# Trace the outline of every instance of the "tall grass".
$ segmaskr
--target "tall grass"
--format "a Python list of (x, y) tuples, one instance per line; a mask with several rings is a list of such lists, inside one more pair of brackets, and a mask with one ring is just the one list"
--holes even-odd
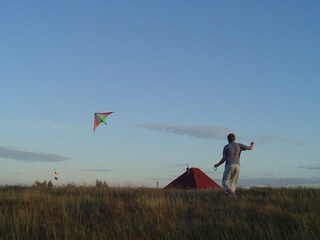
[(0, 187), (0, 239), (135, 239), (300, 239), (320, 239), (320, 189), (302, 188), (255, 190), (239, 190), (237, 199), (229, 198), (221, 191), (210, 190), (202, 191), (190, 190), (186, 191), (154, 189), (124, 188), (93, 187), (73, 186), (49, 188), (37, 187)]

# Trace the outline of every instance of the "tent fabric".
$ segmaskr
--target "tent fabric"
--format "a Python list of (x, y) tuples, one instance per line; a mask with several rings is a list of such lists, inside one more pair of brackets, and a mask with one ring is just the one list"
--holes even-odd
[(222, 189), (220, 185), (219, 185), (213, 180), (198, 168), (187, 168), (185, 173), (184, 173), (169, 184), (164, 188), (167, 189), (174, 188), (179, 189), (208, 189), (206, 188)]

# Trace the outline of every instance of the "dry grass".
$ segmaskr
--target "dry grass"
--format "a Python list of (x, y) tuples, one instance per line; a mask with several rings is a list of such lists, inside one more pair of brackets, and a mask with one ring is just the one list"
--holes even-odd
[(48, 188), (42, 186), (32, 187), (21, 187), (17, 186), (5, 187), (0, 187), (0, 239), (135, 239), (295, 239), (320, 239), (320, 190), (309, 188), (250, 190), (240, 190), (236, 200), (229, 198), (221, 191), (208, 190), (204, 191), (181, 191), (153, 189), (93, 187), (72, 186)]

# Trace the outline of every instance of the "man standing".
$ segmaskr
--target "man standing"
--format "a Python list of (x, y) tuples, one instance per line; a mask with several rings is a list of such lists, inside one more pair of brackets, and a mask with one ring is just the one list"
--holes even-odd
[(240, 169), (240, 155), (242, 151), (251, 150), (252, 150), (255, 144), (254, 142), (251, 142), (250, 146), (247, 146), (243, 144), (235, 142), (235, 134), (231, 133), (227, 136), (228, 142), (228, 144), (224, 146), (223, 151), (223, 156), (221, 160), (216, 164), (213, 166), (216, 168), (225, 162), (225, 168), (222, 180), (222, 184), (224, 189), (227, 193), (232, 195), (235, 196), (235, 192), (238, 178), (239, 177)]

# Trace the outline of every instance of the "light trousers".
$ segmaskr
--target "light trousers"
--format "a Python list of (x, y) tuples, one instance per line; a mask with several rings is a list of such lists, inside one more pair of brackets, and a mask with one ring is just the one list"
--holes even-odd
[(240, 168), (239, 164), (233, 164), (225, 166), (222, 182), (223, 187), (226, 192), (231, 190), (234, 194), (236, 188), (237, 182), (240, 172)]

